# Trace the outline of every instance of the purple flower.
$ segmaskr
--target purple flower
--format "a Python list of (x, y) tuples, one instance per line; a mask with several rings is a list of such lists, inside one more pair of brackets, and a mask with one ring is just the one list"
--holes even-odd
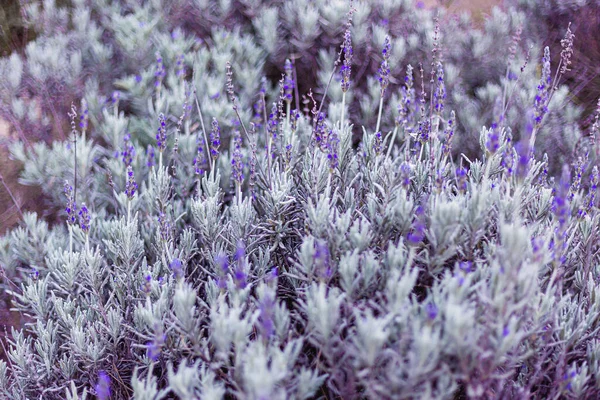
[(528, 141), (525, 139), (516, 144), (517, 156), (517, 176), (523, 179), (526, 177), (529, 171), (529, 163), (531, 156), (531, 154)]
[(555, 191), (553, 205), (553, 212), (559, 224), (559, 230), (562, 232), (566, 227), (570, 211), (569, 208), (569, 204), (570, 176), (570, 172), (568, 166), (564, 165), (558, 187)]
[(339, 163), (338, 158), (339, 139), (337, 135), (334, 131), (330, 129), (328, 134), (325, 148), (326, 147), (328, 162), (330, 167), (330, 171), (333, 172), (337, 168)]
[(446, 156), (450, 154), (452, 143), (452, 139), (454, 134), (455, 124), (455, 119), (456, 119), (454, 110), (452, 111), (450, 117), (447, 122), (446, 127), (443, 134), (442, 153)]
[(155, 165), (155, 151), (153, 146), (152, 145), (148, 145), (147, 150), (146, 148), (147, 164), (146, 162), (147, 167), (151, 167)]
[(181, 54), (177, 57), (176, 66), (176, 73), (178, 77), (182, 77), (185, 75), (185, 71), (184, 56), (185, 55)]
[(163, 113), (160, 113), (159, 118), (158, 116), (159, 127), (157, 131), (156, 138), (157, 147), (159, 151), (159, 152), (163, 152), (166, 148), (167, 141), (166, 126), (166, 119)]
[(226, 277), (228, 273), (229, 267), (229, 262), (227, 256), (223, 253), (219, 253), (215, 258), (214, 262), (218, 268), (217, 273), (218, 277), (217, 282), (217, 286), (221, 289), (226, 289), (227, 285), (227, 281)]
[(510, 331), (508, 327), (509, 326), (504, 326), (503, 331), (502, 333), (503, 337), (507, 337), (510, 333)]
[(294, 133), (297, 129), (298, 120), (299, 120), (301, 116), (301, 113), (297, 110), (295, 109), (291, 111), (290, 120), (291, 129)]
[(401, 100), (398, 106), (398, 117), (396, 123), (401, 126), (410, 133), (407, 126), (411, 121), (411, 116), (413, 112), (414, 105), (416, 104), (415, 99), (415, 91), (413, 87), (414, 82), (413, 77), (413, 69), (411, 65), (408, 65), (405, 80), (405, 85), (401, 89)]
[(79, 212), (80, 227), (83, 231), (85, 234), (89, 233), (90, 223), (91, 217), (88, 209), (85, 204), (83, 202), (81, 208)]
[(425, 222), (425, 214), (423, 206), (419, 205), (415, 211), (415, 217), (413, 220), (411, 232), (408, 233), (407, 237), (407, 241), (411, 244), (416, 245), (420, 243), (424, 240), (425, 236), (425, 231), (426, 227)]
[(391, 51), (391, 44), (389, 36), (386, 36), (384, 42), (382, 52), (383, 60), (380, 67), (378, 72), (379, 76), (379, 81), (381, 85), (381, 96), (383, 96), (389, 84), (390, 73), (389, 60), (390, 55)]
[(89, 119), (87, 102), (83, 98), (81, 101), (81, 110), (79, 126), (84, 133), (86, 131), (88, 127), (88, 123)]
[(212, 125), (212, 129), (210, 135), (210, 150), (211, 156), (215, 161), (219, 154), (219, 148), (221, 143), (220, 140), (220, 127), (218, 122), (216, 118), (213, 118)]
[(375, 154), (378, 155), (382, 154), (383, 150), (383, 140), (381, 131), (379, 131), (375, 133), (372, 144), (372, 148)]
[(162, 346), (163, 346), (167, 336), (161, 333), (156, 333), (153, 340), (147, 342), (146, 347), (147, 357), (154, 362), (158, 361), (159, 357), (161, 353)]
[(155, 76), (156, 80), (155, 81), (155, 85), (156, 87), (160, 87), (165, 76), (166, 75), (164, 67), (163, 60), (159, 52), (156, 52), (156, 65)]
[(275, 331), (274, 319), (274, 314), (276, 303), (274, 297), (270, 294), (265, 294), (259, 303), (258, 308), (260, 312), (259, 317), (259, 323), (260, 331), (265, 338), (267, 339), (274, 335)]
[(245, 272), (246, 263), (245, 246), (243, 242), (240, 239), (237, 243), (234, 259), (236, 262), (236, 268), (234, 272), (234, 281), (236, 282), (236, 286), (240, 289), (246, 288), (247, 284), (246, 280), (247, 276)]
[(352, 64), (353, 52), (351, 36), (351, 32), (349, 28), (345, 30), (343, 46), (344, 58), (343, 63), (341, 67), (341, 87), (343, 92), (347, 92), (349, 88), (350, 84), (351, 68)]
[(457, 188), (460, 193), (465, 193), (467, 190), (467, 171), (464, 167), (460, 167), (456, 169), (456, 174)]
[(130, 140), (131, 139), (130, 134), (126, 134), (123, 139), (124, 141), (124, 149), (121, 153), (123, 163), (127, 166), (130, 166), (132, 163), (136, 153), (135, 151), (135, 147), (133, 145)]
[(165, 213), (161, 212), (158, 216), (159, 228), (161, 239), (166, 241), (169, 240), (171, 232), (171, 226)]
[(437, 317), (438, 313), (438, 309), (435, 304), (431, 303), (429, 303), (426, 305), (426, 309), (427, 315), (430, 320), (434, 320)]
[(183, 277), (183, 270), (182, 263), (178, 258), (174, 258), (171, 262), (169, 266), (174, 276), (177, 280)]
[(127, 168), (127, 180), (125, 192), (129, 200), (133, 199), (134, 196), (138, 188), (138, 186), (135, 180), (133, 169), (132, 168), (130, 164)]
[(204, 166), (206, 159), (204, 150), (200, 141), (198, 141), (196, 157), (193, 160), (194, 172), (196, 176), (202, 175), (204, 171)]
[(406, 190), (408, 190), (410, 186), (411, 182), (411, 168), (409, 163), (405, 161), (401, 164), (400, 169), (401, 181), (402, 187)]
[(548, 103), (550, 98), (551, 86), (550, 54), (549, 47), (545, 47), (544, 51), (544, 55), (542, 59), (542, 74), (540, 80), (540, 82), (537, 87), (537, 93), (534, 100), (535, 129), (539, 127), (544, 116), (548, 111)]
[(472, 271), (472, 262), (470, 261), (459, 262), (459, 269), (460, 269), (465, 272), (468, 273)]
[(493, 127), (487, 131), (486, 150), (491, 154), (495, 154), (498, 150), (500, 145), (499, 138), (499, 134), (498, 130), (494, 127)]
[(313, 132), (313, 139), (318, 148), (324, 150), (326, 145), (327, 128), (325, 120), (325, 114), (322, 112), (320, 112), (317, 117), (316, 126)]
[(65, 181), (64, 188), (64, 192), (67, 199), (67, 204), (65, 210), (67, 214), (67, 224), (74, 225), (76, 221), (77, 205), (76, 205), (73, 193), (73, 189), (71, 185), (69, 185), (68, 181)]
[(315, 252), (313, 257), (315, 269), (318, 277), (322, 279), (327, 279), (331, 278), (332, 274), (332, 269), (330, 263), (330, 252), (328, 246), (326, 242), (318, 239), (315, 243)]
[(111, 397), (110, 382), (110, 378), (105, 371), (101, 370), (98, 374), (98, 380), (95, 389), (98, 400), (107, 400)]
[(150, 273), (148, 273), (144, 278), (144, 282), (141, 287), (142, 292), (143, 292), (148, 296), (150, 295), (152, 287), (151, 283), (152, 281), (152, 277)]

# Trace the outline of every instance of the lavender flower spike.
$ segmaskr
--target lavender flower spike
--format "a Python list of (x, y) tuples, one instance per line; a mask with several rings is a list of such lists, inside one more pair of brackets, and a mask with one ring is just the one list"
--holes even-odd
[(544, 50), (544, 56), (542, 59), (542, 74), (537, 89), (537, 93), (534, 100), (535, 128), (537, 129), (541, 124), (542, 119), (548, 111), (548, 104), (550, 97), (551, 81), (550, 58), (550, 52), (548, 46)]
[(351, 32), (349, 28), (345, 32), (343, 45), (344, 59), (343, 63), (341, 67), (341, 87), (343, 92), (347, 92), (349, 88), (350, 84), (351, 68), (352, 64), (353, 52), (351, 36)]
[(215, 161), (219, 155), (220, 139), (220, 129), (219, 124), (216, 118), (213, 118), (212, 125), (212, 129), (210, 135), (210, 150), (211, 156)]
[(156, 136), (157, 147), (160, 153), (161, 152), (162, 153), (166, 148), (167, 137), (166, 134), (166, 119), (163, 113), (161, 113), (158, 118), (159, 123), (159, 127)]
[(83, 203), (79, 212), (80, 227), (85, 234), (89, 233), (90, 224), (91, 216), (89, 211), (85, 204), (86, 203)]
[(381, 95), (383, 96), (386, 90), (389, 85), (390, 71), (389, 63), (389, 59), (391, 51), (391, 44), (389, 36), (386, 36), (384, 43), (382, 52), (383, 60), (381, 64), (380, 68), (378, 72), (379, 76), (379, 80), (381, 85)]
[(129, 200), (133, 199), (138, 188), (138, 186), (135, 180), (135, 177), (131, 166), (130, 164), (127, 168), (127, 180), (125, 192)]
[(76, 221), (77, 206), (74, 199), (73, 194), (73, 187), (65, 180), (64, 188), (64, 192), (67, 198), (67, 204), (65, 210), (67, 214), (67, 223), (70, 225), (74, 225)]

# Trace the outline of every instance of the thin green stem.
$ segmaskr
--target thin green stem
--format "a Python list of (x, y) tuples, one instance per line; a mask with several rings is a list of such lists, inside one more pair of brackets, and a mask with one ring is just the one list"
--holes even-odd
[(380, 99), (378, 116), (375, 133), (379, 132), (380, 125), (382, 113), (383, 103), (383, 92), (382, 95)]

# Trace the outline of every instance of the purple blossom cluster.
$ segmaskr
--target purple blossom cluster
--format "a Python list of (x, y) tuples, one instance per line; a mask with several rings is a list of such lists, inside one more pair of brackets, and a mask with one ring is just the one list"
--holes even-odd
[(351, 80), (351, 71), (353, 55), (352, 40), (350, 28), (347, 28), (344, 35), (343, 50), (344, 55), (344, 59), (343, 63), (341, 67), (341, 87), (343, 92), (347, 92), (350, 86)]
[(133, 199), (138, 188), (138, 184), (136, 183), (134, 174), (133, 169), (130, 164), (127, 167), (127, 180), (125, 189), (125, 193), (127, 197), (129, 200)]
[(89, 233), (91, 217), (91, 215), (85, 203), (82, 203), (79, 213), (79, 221), (81, 230), (85, 233)]
[(219, 148), (221, 143), (220, 138), (221, 133), (219, 124), (216, 118), (213, 118), (212, 123), (212, 127), (210, 135), (210, 153), (213, 160), (217, 160), (219, 153)]
[(70, 225), (74, 225), (76, 222), (77, 206), (74, 197), (73, 191), (73, 187), (65, 180), (64, 187), (64, 193), (67, 198), (67, 202), (66, 206), (65, 211), (67, 215), (67, 223)]
[(166, 148), (167, 143), (166, 122), (166, 116), (161, 112), (158, 118), (159, 125), (156, 136), (156, 145), (158, 149), (161, 154)]
[(390, 71), (389, 60), (391, 53), (391, 42), (389, 36), (385, 37), (382, 53), (383, 60), (380, 66), (378, 73), (378, 77), (381, 87), (381, 96), (383, 97), (389, 85), (390, 75)]
[(132, 143), (131, 141), (131, 137), (129, 133), (128, 133), (124, 136), (123, 140), (124, 142), (124, 148), (122, 152), (121, 153), (122, 160), (126, 167), (132, 166), (131, 165), (136, 154), (135, 148)]
[(534, 108), (535, 120), (534, 125), (536, 129), (540, 126), (543, 118), (548, 111), (548, 103), (550, 99), (551, 91), (551, 82), (550, 57), (550, 52), (549, 47), (545, 47), (544, 51), (544, 55), (542, 59), (542, 74), (537, 88), (537, 92), (534, 101)]
[(156, 58), (155, 80), (155, 85), (158, 89), (160, 87), (163, 81), (166, 74), (165, 67), (164, 69), (163, 59), (159, 52), (155, 52)]

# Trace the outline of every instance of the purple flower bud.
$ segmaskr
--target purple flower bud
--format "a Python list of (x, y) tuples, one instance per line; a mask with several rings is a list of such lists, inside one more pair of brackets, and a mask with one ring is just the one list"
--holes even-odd
[(408, 190), (410, 186), (411, 182), (411, 168), (409, 163), (405, 161), (405, 162), (402, 163), (400, 167), (400, 171), (402, 186), (405, 190)]
[(150, 273), (148, 273), (144, 278), (144, 282), (141, 286), (141, 290), (148, 296), (150, 295), (152, 287), (151, 283), (152, 281), (152, 277)]
[(158, 361), (160, 356), (162, 347), (166, 339), (165, 335), (161, 333), (157, 333), (153, 339), (153, 340), (147, 342), (146, 347), (147, 357), (154, 362)]
[(132, 163), (136, 153), (135, 148), (131, 142), (130, 138), (131, 140), (130, 134), (126, 134), (123, 139), (124, 141), (124, 150), (121, 152), (122, 160), (125, 165), (126, 166), (130, 166)]
[(426, 309), (427, 315), (430, 320), (434, 320), (437, 316), (438, 314), (438, 310), (435, 304), (431, 303), (428, 303), (426, 307)]
[(73, 226), (76, 222), (77, 206), (74, 199), (73, 194), (73, 190), (72, 186), (68, 184), (68, 181), (65, 181), (64, 188), (64, 192), (67, 199), (67, 204), (65, 210), (67, 214), (67, 223)]
[(339, 163), (338, 158), (339, 139), (337, 135), (334, 131), (330, 129), (327, 137), (326, 144), (325, 144), (329, 166), (330, 166), (330, 171), (332, 172), (337, 168)]
[(417, 245), (423, 241), (425, 237), (425, 231), (426, 227), (425, 222), (425, 214), (423, 206), (418, 206), (415, 211), (415, 217), (413, 220), (411, 232), (409, 232), (407, 236), (407, 240), (410, 244)]
[(159, 152), (163, 152), (166, 148), (167, 141), (166, 128), (166, 119), (163, 113), (160, 113), (159, 118), (158, 116), (159, 126), (156, 136), (156, 141)]
[(182, 263), (178, 258), (174, 258), (171, 262), (169, 266), (175, 278), (178, 280), (183, 277), (183, 270)]
[(349, 28), (345, 30), (343, 46), (344, 58), (343, 63), (341, 67), (341, 87), (343, 92), (347, 92), (349, 88), (350, 84), (351, 69), (352, 65), (353, 51), (352, 45), (351, 32)]
[(98, 400), (107, 400), (111, 397), (110, 382), (110, 378), (105, 371), (101, 370), (98, 374), (98, 380), (95, 386), (96, 395)]
[(80, 227), (85, 234), (89, 233), (90, 223), (91, 217), (88, 209), (85, 204), (86, 203), (83, 203), (79, 212)]
[(135, 180), (135, 179), (132, 167), (129, 165), (127, 168), (127, 179), (125, 192), (129, 200), (133, 199), (138, 188), (138, 186)]
[(146, 162), (147, 167), (151, 167), (155, 165), (155, 151), (153, 146), (149, 145), (148, 146), (146, 150), (147, 162), (147, 164)]
[(465, 193), (467, 190), (467, 171), (464, 167), (460, 167), (456, 169), (456, 174), (457, 188), (460, 193)]
[(160, 87), (165, 76), (166, 75), (162, 57), (161, 56), (159, 52), (156, 52), (156, 65), (155, 76), (156, 80), (155, 81), (155, 85), (156, 87)]
[(379, 76), (379, 81), (381, 85), (381, 96), (383, 96), (389, 84), (390, 73), (389, 60), (390, 55), (391, 51), (391, 44), (389, 36), (386, 36), (384, 43), (382, 52), (383, 60), (380, 67), (378, 72)]
[(258, 308), (260, 312), (259, 317), (259, 324), (260, 331), (265, 338), (267, 339), (274, 335), (275, 331), (274, 319), (274, 314), (276, 303), (274, 298), (270, 294), (266, 294), (260, 301), (258, 305)]
[(212, 129), (210, 135), (210, 150), (211, 156), (215, 161), (219, 154), (219, 148), (221, 143), (220, 140), (220, 127), (218, 122), (216, 118), (213, 118), (212, 125)]
[(535, 127), (538, 128), (541, 124), (543, 118), (548, 111), (548, 103), (550, 98), (551, 88), (550, 54), (549, 47), (545, 47), (544, 51), (544, 55), (542, 59), (542, 74), (540, 80), (540, 82), (537, 87), (537, 93), (534, 100)]
[(330, 258), (330, 252), (328, 246), (326, 242), (318, 239), (315, 243), (315, 252), (313, 257), (315, 269), (317, 276), (322, 279), (327, 279), (331, 278), (333, 272), (331, 267)]

